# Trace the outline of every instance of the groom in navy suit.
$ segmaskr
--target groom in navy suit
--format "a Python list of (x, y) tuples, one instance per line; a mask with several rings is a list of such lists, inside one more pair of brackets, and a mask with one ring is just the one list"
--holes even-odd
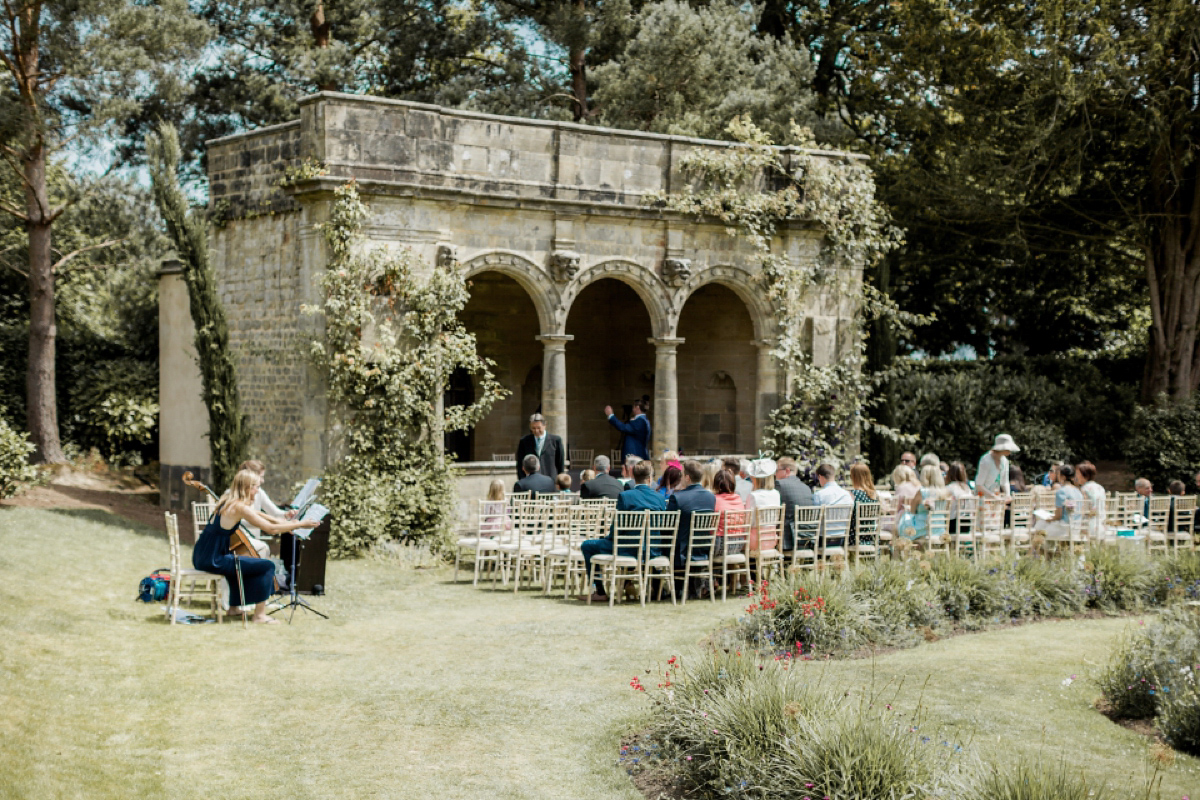
[(614, 415), (612, 406), (606, 406), (604, 411), (609, 423), (623, 434), (621, 449), (622, 461), (627, 456), (632, 454), (646, 460), (651, 459), (648, 447), (651, 434), (651, 425), (646, 415), (645, 402), (639, 399), (634, 401), (633, 406), (634, 417), (628, 422), (622, 422)]
[[(667, 507), (666, 500), (649, 485), (652, 474), (650, 463), (644, 461), (633, 467), (634, 487), (621, 493), (617, 499), (616, 511), (665, 511)], [(580, 549), (585, 561), (585, 574), (590, 575), (591, 559), (600, 553), (611, 554), (614, 546), (613, 531), (603, 538), (586, 540), (581, 544)], [(592, 602), (607, 601), (606, 591), (601, 580), (597, 579), (595, 583), (595, 592), (591, 597)], [(631, 550), (620, 555), (634, 556), (638, 554), (631, 548), (622, 548)]]

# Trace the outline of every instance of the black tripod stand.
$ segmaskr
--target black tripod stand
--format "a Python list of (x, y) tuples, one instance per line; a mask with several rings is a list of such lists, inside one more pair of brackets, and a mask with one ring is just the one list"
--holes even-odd
[(327, 620), (328, 616), (313, 607), (299, 595), (296, 573), (298, 568), (299, 556), (299, 541), (300, 537), (293, 534), (291, 545), (291, 561), (288, 578), (289, 582), (290, 598), (288, 602), (270, 611), (272, 615), (276, 612), (291, 609), (288, 620), (290, 625), (296, 608), (302, 608)]

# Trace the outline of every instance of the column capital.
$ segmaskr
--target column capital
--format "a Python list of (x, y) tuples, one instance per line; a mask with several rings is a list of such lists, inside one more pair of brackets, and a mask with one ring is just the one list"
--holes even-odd
[(759, 348), (775, 348), (779, 346), (781, 340), (777, 337), (769, 337), (756, 340), (751, 340), (751, 344)]
[(646, 342), (653, 344), (657, 349), (674, 349), (685, 342), (685, 338), (671, 337), (649, 337)]
[(536, 335), (535, 340), (542, 342), (549, 347), (553, 347), (554, 345), (565, 346), (566, 343), (571, 341), (575, 338), (573, 335), (557, 334)]

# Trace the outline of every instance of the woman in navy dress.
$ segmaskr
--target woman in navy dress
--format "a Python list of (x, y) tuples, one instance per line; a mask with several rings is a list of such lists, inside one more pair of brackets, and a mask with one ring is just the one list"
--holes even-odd
[(196, 542), (193, 552), (193, 565), (196, 569), (224, 576), (230, 585), (230, 608), (255, 603), (253, 621), (260, 623), (277, 623), (265, 613), (266, 601), (272, 594), (275, 568), (269, 559), (241, 557), (240, 561), (245, 598), (239, 596), (235, 559), (229, 548), (229, 538), (242, 520), (268, 533), (277, 534), (289, 532), (302, 528), (316, 528), (317, 522), (278, 521), (255, 511), (252, 506), (262, 478), (250, 471), (241, 469), (235, 476), (231, 487), (217, 502), (214, 513)]

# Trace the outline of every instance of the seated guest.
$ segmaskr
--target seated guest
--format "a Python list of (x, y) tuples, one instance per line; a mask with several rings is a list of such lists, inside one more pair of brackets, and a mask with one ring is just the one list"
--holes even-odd
[(956, 518), (960, 507), (966, 508), (975, 502), (975, 495), (969, 484), (965, 464), (958, 461), (951, 464), (946, 476), (946, 487), (952, 501), (950, 507), (951, 529), (956, 530)]
[(508, 511), (504, 489), (504, 483), (499, 479), (492, 479), (485, 502), (483, 523), (480, 531), (487, 531), (484, 535), (490, 538), (502, 529), (509, 530), (512, 526), (512, 521)]
[(634, 486), (633, 477), (633, 468), (644, 460), (635, 455), (626, 455), (623, 461), (621, 482), (623, 491)]
[(572, 479), (569, 473), (564, 472), (557, 475), (555, 479), (555, 483), (557, 488), (560, 493), (571, 493)]
[(1176, 532), (1175, 519), (1175, 504), (1176, 498), (1184, 495), (1185, 491), (1185, 485), (1181, 480), (1175, 479), (1168, 482), (1168, 494), (1170, 497), (1170, 504), (1167, 525), (1167, 531), (1172, 533)]
[[(1106, 490), (1094, 480), (1096, 473), (1096, 468), (1090, 461), (1081, 461), (1075, 468), (1076, 474), (1074, 482), (1079, 488), (1083, 498), (1091, 501), (1089, 514), (1084, 520), (1084, 526), (1088, 533), (1089, 537), (1100, 537), (1104, 531), (1106, 516)], [(1181, 495), (1183, 486), (1179, 481)]]
[[(194, 546), (192, 557), (194, 569), (225, 576), (230, 588), (229, 604), (231, 609), (254, 603), (253, 621), (257, 623), (274, 624), (279, 621), (265, 615), (265, 607), (274, 585), (275, 564), (267, 559), (243, 557), (235, 559), (229, 547), (230, 536), (243, 520), (260, 529), (272, 534), (278, 534), (317, 527), (319, 522), (276, 521), (253, 510), (252, 504), (260, 483), (257, 475), (249, 470), (241, 470), (235, 475), (231, 486), (217, 501), (213, 514)], [(241, 583), (245, 591), (244, 597), (240, 594), (238, 566), (239, 562)]]
[[(715, 498), (714, 511), (719, 512), (745, 510), (745, 505), (741, 497), (735, 490), (736, 486), (734, 474), (729, 469), (722, 469), (714, 479), (714, 492)], [(718, 524), (716, 550), (719, 553), (723, 552), (723, 539), (726, 523), (725, 516), (723, 512)], [(730, 552), (740, 552), (739, 548)]]
[(940, 469), (941, 460), (935, 453), (926, 453), (921, 458), (919, 464), (920, 468), (924, 468), (926, 466), (938, 466)]
[(814, 505), (812, 491), (807, 485), (797, 477), (797, 462), (789, 457), (783, 457), (776, 462), (776, 487), (784, 509), (783, 550), (788, 551), (793, 550), (793, 530), (795, 519), (795, 508)]
[(686, 559), (690, 537), (692, 516), (694, 512), (710, 512), (715, 510), (716, 499), (714, 494), (702, 486), (703, 468), (699, 463), (693, 460), (682, 462), (682, 475), (679, 487), (668, 500), (667, 511), (680, 511), (675, 557), (675, 565), (682, 566)]
[(821, 464), (817, 469), (815, 474), (820, 487), (814, 494), (814, 504), (819, 506), (826, 505), (853, 505), (853, 496), (836, 482), (836, 470), (831, 464)]
[(749, 472), (753, 485), (750, 495), (745, 504), (746, 509), (774, 507), (781, 507), (781, 495), (774, 485), (774, 478), (777, 466), (775, 460), (763, 458), (751, 461)]
[[(1082, 492), (1072, 483), (1075, 476), (1074, 466), (1068, 464), (1057, 465), (1057, 475), (1064, 483), (1055, 492), (1055, 511), (1050, 520), (1037, 519), (1033, 528), (1033, 533), (1040, 533), (1043, 541), (1069, 541), (1070, 523), (1078, 519), (1082, 502)], [(1044, 553), (1044, 547), (1035, 540), (1035, 549)]]
[(921, 467), (921, 490), (909, 500), (908, 513), (901, 521), (898, 529), (899, 535), (912, 541), (924, 538), (932, 534), (939, 535), (946, 533), (944, 528), (934, 530), (931, 524), (930, 514), (938, 501), (947, 499), (949, 495), (939, 467), (932, 465)]
[(1009, 471), (1010, 493), (1027, 492), (1029, 490), (1024, 477), (1023, 470), (1018, 466), (1014, 464), (1010, 464)]
[[(292, 519), (297, 515), (295, 511), (283, 512), (271, 499), (262, 487), (261, 482), (265, 480), (265, 465), (259, 460), (247, 460), (240, 465), (239, 470), (247, 470), (257, 475), (260, 480), (260, 484), (251, 506), (253, 510), (278, 521), (286, 521)], [(270, 545), (261, 539), (261, 530), (257, 527), (247, 524), (243, 526), (248, 530), (255, 548), (260, 558), (270, 558)], [(288, 556), (290, 560), (290, 546)]]
[(704, 487), (711, 492), (713, 491), (713, 482), (717, 474), (723, 467), (723, 463), (717, 459), (713, 459), (703, 465), (703, 477), (701, 483)]
[(611, 462), (608, 456), (600, 455), (594, 457), (593, 462), (594, 471), (593, 476), (584, 481), (581, 475), (580, 497), (584, 499), (605, 498), (616, 499), (625, 488), (621, 481), (613, 477), (610, 473)]
[[(650, 487), (652, 473), (650, 462), (641, 461), (633, 469), (634, 488), (622, 492), (617, 499), (616, 511), (637, 511), (641, 510), (662, 511), (667, 509), (667, 502)], [(611, 531), (605, 538), (585, 540), (580, 546), (585, 564), (585, 574), (590, 575), (591, 559), (601, 553), (612, 554), (614, 545), (613, 532)], [(607, 600), (606, 588), (598, 577), (595, 582), (594, 592), (591, 596), (591, 602)], [(637, 551), (630, 548), (630, 552), (622, 552), (618, 555), (637, 557)]]
[(583, 484), (594, 479), (596, 476), (595, 470), (590, 468), (582, 471), (580, 475), (581, 489), (581, 493)]
[(656, 492), (665, 499), (669, 498), (680, 484), (682, 474), (682, 470), (677, 460), (669, 464), (664, 471), (657, 488)]
[(917, 467), (917, 459), (915, 454), (906, 450), (905, 452), (901, 454), (899, 465), (906, 466), (915, 471)]
[(856, 505), (859, 503), (878, 502), (878, 496), (870, 469), (866, 464), (856, 463), (850, 469), (852, 487), (851, 494)]
[(1148, 521), (1149, 516), (1149, 500), (1153, 493), (1153, 488), (1152, 483), (1149, 479), (1143, 478), (1136, 478), (1134, 486), (1135, 492), (1143, 497), (1143, 508), (1142, 517)]
[(914, 496), (920, 493), (921, 485), (916, 476), (915, 472), (909, 467), (902, 464), (894, 469), (891, 475), (895, 504), (895, 516), (886, 522), (880, 523), (882, 528), (893, 532), (898, 530), (898, 524), (908, 510)]
[(540, 461), (536, 455), (530, 454), (525, 456), (522, 462), (522, 469), (526, 476), (514, 484), (513, 492), (524, 492), (531, 491), (534, 496), (545, 494), (553, 494), (557, 491), (555, 480), (540, 472)]

